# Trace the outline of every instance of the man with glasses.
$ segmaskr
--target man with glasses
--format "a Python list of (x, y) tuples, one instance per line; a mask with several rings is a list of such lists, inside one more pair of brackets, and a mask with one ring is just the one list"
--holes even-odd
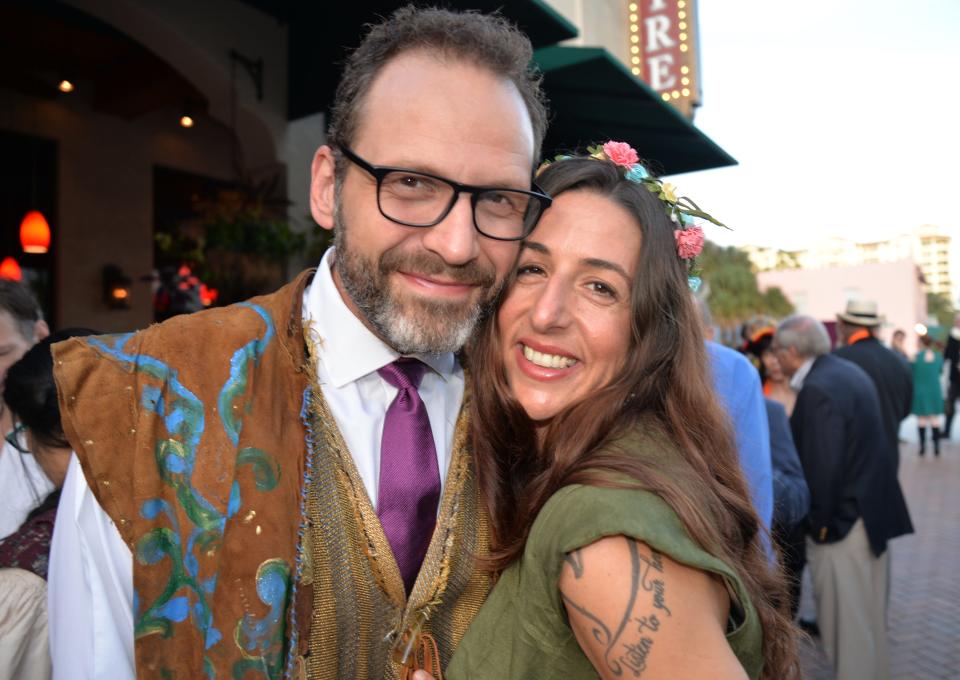
[[(0, 431), (5, 437), (0, 454), (0, 540), (4, 539), (17, 529), (28, 515), (54, 488), (33, 457), (24, 451), (24, 441), (13, 432), (14, 426), (12, 415), (6, 404), (0, 398)], [(0, 391), (8, 369), (21, 358), (26, 351), (49, 334), (49, 328), (44, 320), (38, 304), (26, 287), (17, 282), (0, 279)]]
[(56, 359), (65, 430), (77, 451), (64, 491), (51, 569), (54, 675), (71, 678), (157, 676), (397, 678), (406, 659), (428, 657), (444, 667), (491, 586), (487, 575), (475, 569), (475, 556), (486, 552), (488, 532), (467, 448), (469, 381), (455, 355), (495, 300), (520, 246), (550, 201), (531, 182), (547, 120), (528, 40), (500, 18), (405, 8), (372, 30), (348, 61), (331, 113), (328, 142), (313, 160), (310, 199), (313, 218), (336, 237), (314, 275), (308, 272), (279, 292), (230, 308), (174, 319), (141, 333), (58, 345)]

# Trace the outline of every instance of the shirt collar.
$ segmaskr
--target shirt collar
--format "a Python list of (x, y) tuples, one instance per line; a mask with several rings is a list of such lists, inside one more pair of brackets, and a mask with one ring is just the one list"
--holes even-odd
[(805, 360), (804, 362), (797, 370), (791, 378), (789, 384), (794, 391), (799, 392), (802, 388), (804, 382), (814, 363), (815, 359), (811, 357)]
[[(304, 325), (310, 324), (309, 334), (315, 355), (323, 364), (331, 384), (338, 389), (361, 378), (396, 360), (401, 355), (374, 334), (346, 305), (333, 279), (332, 270), (336, 250), (332, 246), (324, 255), (313, 280), (304, 295), (303, 308)], [(453, 352), (438, 354), (418, 354), (413, 356), (426, 364), (445, 380), (449, 379), (456, 369), (457, 363)]]

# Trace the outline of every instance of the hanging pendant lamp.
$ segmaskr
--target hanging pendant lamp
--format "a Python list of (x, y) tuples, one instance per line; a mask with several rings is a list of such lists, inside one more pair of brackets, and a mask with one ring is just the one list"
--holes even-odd
[(20, 230), (20, 240), (24, 253), (43, 254), (48, 252), (51, 239), (50, 228), (46, 219), (39, 210), (31, 210), (26, 214), (21, 223)]
[(13, 257), (5, 257), (0, 264), (0, 279), (5, 279), (18, 282), (22, 280), (22, 272), (21, 268), (17, 262)]

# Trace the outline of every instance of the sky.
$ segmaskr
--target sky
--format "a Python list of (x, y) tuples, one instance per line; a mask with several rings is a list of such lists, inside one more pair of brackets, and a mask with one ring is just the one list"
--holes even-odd
[(799, 3), (780, 0), (698, 0), (702, 102), (693, 123), (740, 162), (738, 166), (673, 176), (668, 180), (713, 215), (735, 229), (730, 232), (708, 226), (708, 238), (723, 245), (755, 245), (797, 250), (834, 235), (861, 241), (879, 240), (910, 231), (921, 224), (936, 224), (953, 236), (952, 275), (960, 279), (960, 0), (840, 0)]

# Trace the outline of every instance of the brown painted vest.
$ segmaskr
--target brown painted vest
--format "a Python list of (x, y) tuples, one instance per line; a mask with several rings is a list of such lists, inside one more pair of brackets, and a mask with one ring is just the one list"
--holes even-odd
[(392, 652), (412, 629), (431, 633), (437, 643), (443, 667), (491, 588), (489, 578), (474, 569), (474, 557), (487, 551), (488, 524), (479, 499), (466, 440), (467, 418), (460, 416), (436, 529), (416, 585), (407, 599), (393, 555), (356, 468), (314, 379), (301, 324), (302, 295), (311, 275), (307, 272), (278, 292), (236, 305), (176, 318), (138, 333), (75, 339), (53, 346), (64, 431), (74, 446), (91, 489), (133, 553), (136, 663), (139, 678), (399, 678), (400, 668)]

